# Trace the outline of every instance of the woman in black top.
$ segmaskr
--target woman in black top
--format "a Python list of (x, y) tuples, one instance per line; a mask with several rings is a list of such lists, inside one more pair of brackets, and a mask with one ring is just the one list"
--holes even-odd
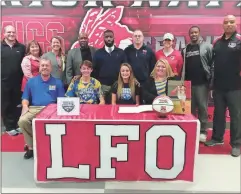
[(174, 74), (171, 67), (166, 59), (162, 59), (158, 60), (149, 78), (145, 83), (143, 86), (142, 93), (143, 91), (143, 99), (145, 104), (152, 104), (153, 100), (158, 96), (165, 95), (167, 95), (167, 91), (168, 81), (170, 79), (177, 79), (177, 78)]
[(139, 93), (140, 95), (140, 89), (134, 76), (133, 73), (131, 66), (127, 63), (124, 63), (122, 64), (121, 65), (118, 80), (118, 81), (113, 84), (112, 89), (112, 105), (119, 104), (134, 104), (139, 105), (140, 103), (140, 98)]

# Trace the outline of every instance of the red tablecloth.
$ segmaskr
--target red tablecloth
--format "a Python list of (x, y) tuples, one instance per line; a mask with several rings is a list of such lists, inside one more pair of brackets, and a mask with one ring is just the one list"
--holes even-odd
[(193, 181), (195, 158), (198, 150), (199, 121), (191, 115), (170, 115), (166, 118), (157, 118), (156, 113), (148, 112), (149, 113), (122, 114), (118, 113), (118, 106), (104, 105), (80, 105), (80, 116), (57, 116), (56, 105), (50, 105), (42, 110), (33, 121), (33, 131), (35, 162), (35, 180), (38, 182), (61, 181), (72, 181), (76, 182), (112, 180), (123, 181), (135, 181), (139, 180), (146, 181), (163, 181), (178, 180)]

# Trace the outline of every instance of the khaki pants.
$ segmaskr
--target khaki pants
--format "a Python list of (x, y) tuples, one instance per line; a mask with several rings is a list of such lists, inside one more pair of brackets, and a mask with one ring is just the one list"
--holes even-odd
[(33, 146), (32, 129), (32, 121), (33, 119), (36, 115), (38, 113), (45, 107), (43, 106), (30, 106), (28, 112), (21, 116), (18, 122), (19, 127), (22, 129), (22, 132), (24, 136), (25, 142), (28, 146), (32, 147)]

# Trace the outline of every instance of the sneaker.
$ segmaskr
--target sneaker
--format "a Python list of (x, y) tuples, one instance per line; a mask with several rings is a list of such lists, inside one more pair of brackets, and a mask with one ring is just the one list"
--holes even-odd
[(24, 153), (24, 158), (27, 159), (29, 159), (33, 157), (33, 150), (27, 150), (25, 154)]
[(233, 147), (231, 151), (231, 156), (236, 157), (240, 156), (241, 152), (239, 147)]
[(200, 134), (199, 141), (203, 143), (205, 143), (207, 138), (206, 134)]
[(11, 136), (16, 136), (20, 133), (15, 129), (10, 129), (12, 130), (7, 130), (6, 133)]
[(222, 145), (225, 143), (222, 141), (210, 140), (206, 142), (205, 141), (205, 146), (211, 146)]
[(22, 134), (22, 129), (21, 128), (17, 128), (16, 131), (20, 134)]

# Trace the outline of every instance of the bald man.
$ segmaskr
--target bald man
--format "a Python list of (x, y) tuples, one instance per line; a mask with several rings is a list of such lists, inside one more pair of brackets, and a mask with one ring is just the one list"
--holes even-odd
[(225, 116), (226, 108), (228, 107), (230, 114), (230, 136), (230, 144), (232, 147), (231, 155), (235, 157), (240, 156), (241, 136), (241, 36), (237, 32), (237, 25), (235, 16), (229, 15), (224, 18), (223, 23), (224, 34), (215, 41), (213, 50), (214, 58), (213, 57), (214, 64), (213, 91), (214, 103), (215, 111), (214, 109), (213, 132), (211, 141), (206, 142), (206, 146), (213, 146), (223, 144), (223, 138), (225, 131), (226, 121)]
[(83, 61), (87, 60), (92, 62), (93, 61), (93, 57), (96, 51), (96, 48), (89, 46), (88, 43), (89, 39), (88, 38), (88, 34), (84, 32), (81, 32), (78, 37), (80, 48), (75, 48), (71, 50), (68, 52), (66, 68), (66, 76), (67, 84), (70, 84), (71, 81), (74, 76), (79, 75), (80, 75), (80, 65)]
[(4, 38), (1, 44), (1, 112), (2, 118), (6, 131), (10, 135), (17, 135), (18, 133), (17, 126), (17, 122), (20, 116), (21, 111), (19, 111), (17, 107), (21, 102), (21, 84), (23, 73), (21, 67), (21, 63), (23, 58), (25, 54), (25, 46), (19, 43), (16, 39), (16, 31), (13, 26), (9, 25), (4, 28)]

